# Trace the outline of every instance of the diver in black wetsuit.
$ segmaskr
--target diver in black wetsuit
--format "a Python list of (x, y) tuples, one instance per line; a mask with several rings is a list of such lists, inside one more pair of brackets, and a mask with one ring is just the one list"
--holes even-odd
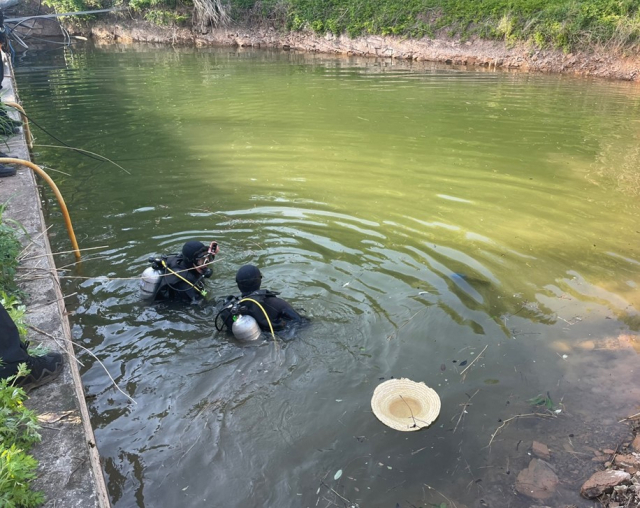
[[(290, 323), (296, 323), (302, 321), (300, 314), (286, 301), (278, 297), (278, 293), (260, 288), (262, 279), (262, 275), (259, 269), (252, 265), (245, 265), (239, 269), (236, 275), (236, 281), (242, 297), (229, 297), (225, 303), (236, 301), (241, 307), (242, 315), (249, 315), (254, 318), (262, 331), (270, 331), (269, 321), (275, 331), (283, 330)], [(228, 303), (219, 315), (227, 329), (231, 330), (233, 323), (233, 314)], [(260, 303), (259, 307), (255, 302)]]
[(204, 285), (204, 279), (211, 277), (212, 271), (208, 266), (214, 259), (219, 250), (217, 243), (212, 241), (209, 247), (196, 240), (185, 243), (180, 254), (149, 259), (153, 268), (159, 276), (156, 287), (152, 294), (153, 300), (178, 300), (188, 303), (200, 303), (207, 295)]

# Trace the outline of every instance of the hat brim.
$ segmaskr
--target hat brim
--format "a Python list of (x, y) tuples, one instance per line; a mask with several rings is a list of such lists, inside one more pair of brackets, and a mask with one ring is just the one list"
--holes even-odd
[(371, 402), (372, 411), (380, 421), (389, 427), (399, 431), (415, 431), (430, 426), (439, 415), (441, 404), (438, 394), (431, 388), (422, 383), (415, 382), (403, 377), (402, 379), (392, 379), (378, 385), (375, 390)]

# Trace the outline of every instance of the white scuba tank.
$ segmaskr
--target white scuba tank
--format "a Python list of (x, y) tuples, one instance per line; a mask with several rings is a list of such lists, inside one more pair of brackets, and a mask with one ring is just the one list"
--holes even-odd
[(140, 280), (140, 287), (143, 297), (152, 297), (155, 295), (161, 280), (162, 272), (153, 268), (154, 267), (147, 267), (144, 271)]
[(246, 315), (239, 315), (237, 319), (233, 322), (232, 329), (233, 334), (236, 339), (243, 342), (257, 340), (261, 334), (261, 330), (256, 320), (252, 316)]

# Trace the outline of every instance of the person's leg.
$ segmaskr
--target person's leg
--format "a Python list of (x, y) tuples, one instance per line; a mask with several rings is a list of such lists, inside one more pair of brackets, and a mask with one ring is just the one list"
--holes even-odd
[(22, 362), (26, 362), (29, 356), (20, 339), (18, 330), (5, 308), (0, 303), (0, 359), (3, 363), (0, 366), (0, 378), (4, 378), (13, 375), (17, 372), (17, 365)]
[(0, 379), (15, 375), (18, 371), (19, 364), (25, 363), (30, 372), (29, 374), (16, 380), (16, 385), (22, 387), (27, 391), (44, 384), (56, 378), (63, 371), (63, 362), (61, 353), (52, 352), (40, 357), (34, 357), (29, 355), (24, 345), (20, 340), (18, 329), (4, 307), (0, 303), (0, 359), (2, 363), (0, 367)]

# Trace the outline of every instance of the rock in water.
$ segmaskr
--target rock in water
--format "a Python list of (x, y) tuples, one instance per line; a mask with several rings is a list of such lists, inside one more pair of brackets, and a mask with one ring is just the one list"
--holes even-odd
[(581, 495), (589, 499), (597, 497), (623, 482), (630, 480), (631, 476), (629, 473), (623, 471), (613, 470), (598, 471), (590, 477), (583, 485), (581, 489)]
[(534, 458), (531, 461), (527, 469), (522, 470), (518, 475), (516, 482), (516, 490), (522, 494), (535, 499), (547, 499), (553, 495), (559, 481), (557, 476), (550, 465), (543, 460)]

